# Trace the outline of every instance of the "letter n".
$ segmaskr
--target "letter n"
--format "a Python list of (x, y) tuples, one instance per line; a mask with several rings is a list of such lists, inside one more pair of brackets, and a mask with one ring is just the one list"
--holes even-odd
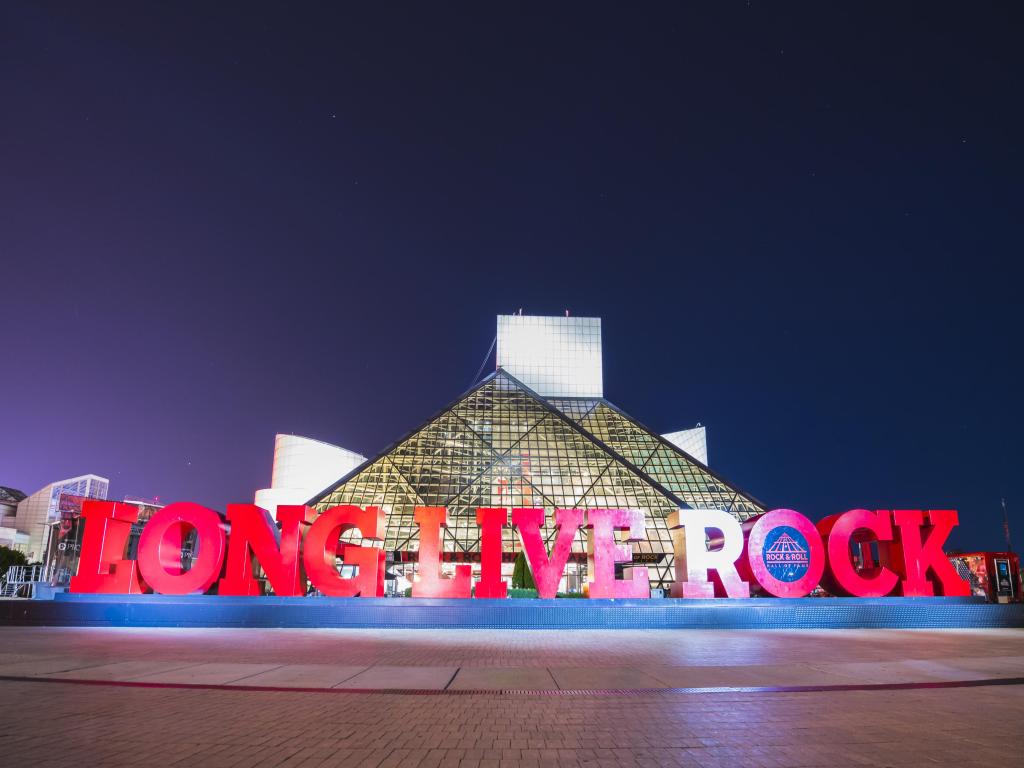
[(230, 504), (227, 508), (227, 517), (230, 527), (225, 574), (218, 583), (218, 595), (258, 596), (264, 591), (261, 585), (254, 577), (255, 565), (261, 566), (276, 596), (302, 596), (305, 592), (300, 566), (300, 548), (303, 531), (312, 521), (315, 514), (312, 509), (301, 505), (282, 505), (277, 507), (277, 520), (282, 524), (279, 532), (267, 511), (253, 504)]

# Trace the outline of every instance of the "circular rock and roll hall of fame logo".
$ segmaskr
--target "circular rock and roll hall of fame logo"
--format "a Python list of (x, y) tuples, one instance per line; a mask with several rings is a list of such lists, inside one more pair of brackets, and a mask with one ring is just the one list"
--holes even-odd
[(783, 582), (795, 582), (805, 576), (810, 564), (810, 553), (807, 539), (795, 528), (788, 526), (780, 526), (771, 530), (766, 537), (762, 554), (764, 564), (771, 576)]

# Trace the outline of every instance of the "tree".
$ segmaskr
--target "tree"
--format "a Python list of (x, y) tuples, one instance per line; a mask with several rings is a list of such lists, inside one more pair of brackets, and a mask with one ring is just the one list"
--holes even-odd
[(515, 558), (512, 579), (512, 587), (522, 589), (536, 589), (536, 585), (527, 561), (524, 552), (520, 551)]
[(0, 546), (0, 579), (5, 575), (9, 567), (20, 565), (28, 565), (27, 557), (21, 552), (4, 546)]

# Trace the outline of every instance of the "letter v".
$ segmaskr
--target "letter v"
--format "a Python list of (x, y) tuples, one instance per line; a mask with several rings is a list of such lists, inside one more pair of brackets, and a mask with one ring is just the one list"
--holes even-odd
[(537, 587), (538, 598), (554, 598), (571, 551), (571, 545), (583, 523), (584, 515), (583, 511), (578, 509), (556, 509), (555, 514), (555, 521), (558, 531), (553, 549), (549, 557), (540, 529), (544, 522), (544, 510), (535, 508), (514, 508), (512, 512), (512, 525), (518, 529), (519, 535)]

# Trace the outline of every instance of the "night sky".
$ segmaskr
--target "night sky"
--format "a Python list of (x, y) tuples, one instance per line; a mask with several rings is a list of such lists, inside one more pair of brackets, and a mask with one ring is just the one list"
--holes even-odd
[(959, 548), (1003, 548), (1001, 497), (1006, 496), (1018, 546), (1024, 546), (1024, 429), (1021, 301), (1024, 17), (1021, 4), (704, 3), (697, 5), (419, 4), (33, 3), (15, 1), (0, 6), (0, 350), (0, 483), (31, 493), (52, 480), (92, 472), (112, 478), (111, 494), (194, 500), (220, 509), (269, 485), (274, 433), (293, 431), (373, 455), (466, 390), (493, 338), (497, 313), (572, 314), (603, 317), (606, 397), (660, 433), (705, 423), (712, 468), (769, 505), (796, 508), (814, 519), (852, 507), (960, 509)]

